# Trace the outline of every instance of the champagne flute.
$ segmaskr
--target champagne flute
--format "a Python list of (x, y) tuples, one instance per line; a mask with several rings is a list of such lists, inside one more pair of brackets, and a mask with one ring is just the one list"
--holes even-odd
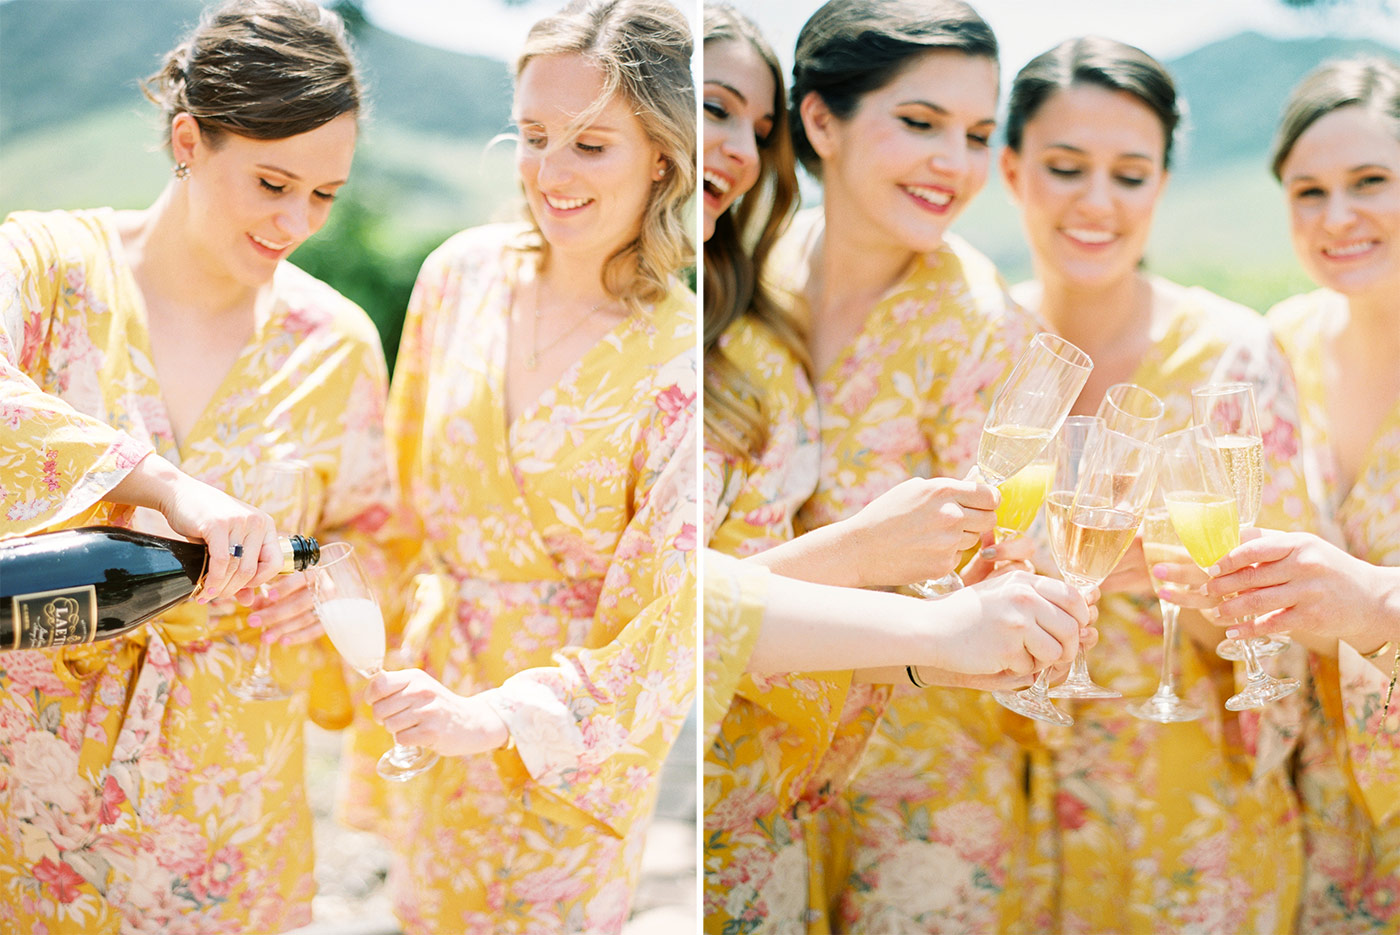
[[(1218, 383), (1196, 388), (1192, 392), (1193, 419), (1196, 423), (1206, 426), (1220, 452), (1239, 505), (1241, 528), (1255, 524), (1262, 497), (1263, 449), (1261, 433), (1252, 385), (1245, 383)], [(1287, 648), (1287, 641), (1255, 636), (1252, 642), (1256, 654), (1262, 657), (1277, 654)], [(1233, 661), (1242, 660), (1241, 641), (1227, 638), (1216, 647), (1217, 655)]]
[(1142, 386), (1131, 383), (1118, 383), (1109, 387), (1098, 408), (1097, 415), (1103, 421), (1105, 428), (1150, 443), (1155, 439), (1158, 424), (1164, 412), (1165, 406), (1158, 397)]
[[(1204, 425), (1194, 425), (1190, 428), (1164, 436), (1159, 443), (1162, 459), (1163, 495), (1172, 525), (1191, 558), (1204, 571), (1239, 544), (1239, 503), (1215, 439)], [(1250, 642), (1242, 641), (1247, 678), (1245, 687), (1226, 701), (1226, 709), (1234, 710), (1258, 707), (1297, 691), (1300, 683), (1295, 679), (1276, 679), (1264, 672)]]
[[(1067, 527), (1066, 519), (1072, 506), (1085, 450), (1094, 444), (1103, 429), (1103, 420), (1093, 416), (1071, 416), (1065, 419), (1054, 442), (1050, 445), (1052, 472), (1046, 501), (1046, 525), (1052, 537)], [(1007, 691), (993, 691), (993, 698), (1004, 706), (1025, 716), (1050, 723), (1069, 725), (1074, 720), (1055, 706), (1048, 695), (1048, 673), (1043, 669), (1029, 688), (1017, 692)]]
[[(1158, 456), (1154, 444), (1104, 428), (1095, 444), (1085, 451), (1069, 514), (1060, 516), (1060, 529), (1050, 526), (1050, 549), (1064, 579), (1087, 597), (1119, 563), (1135, 539), (1154, 487)], [(1088, 674), (1086, 653), (1081, 645), (1066, 681), (1047, 692), (1053, 698), (1101, 699), (1122, 697), (1120, 692), (1094, 683)]]
[[(355, 555), (352, 547), (344, 543), (329, 543), (322, 547), (320, 563), (310, 570), (316, 611), (332, 643), (348, 665), (365, 678), (370, 678), (382, 671), (386, 650), (386, 635), (381, 610)], [(432, 751), (395, 743), (378, 761), (377, 772), (383, 778), (396, 781), (405, 781), (431, 767), (440, 757)]]
[[(994, 398), (985, 421), (979, 444), (977, 464), (969, 476), (999, 487), (1033, 461), (1055, 435), (1087, 380), (1093, 365), (1088, 355), (1071, 343), (1051, 333), (1042, 332), (1035, 335), (1026, 351), (1019, 358)], [(962, 588), (962, 581), (955, 572), (914, 587), (923, 597), (934, 597)]]
[[(305, 461), (284, 460), (256, 464), (251, 470), (245, 496), (248, 501), (272, 517), (278, 528), (301, 533), (309, 519), (312, 469)], [(230, 691), (236, 696), (246, 701), (280, 700), (290, 697), (290, 692), (278, 682), (272, 672), (271, 643), (259, 638), (253, 669), (247, 678), (231, 686)], [(266, 597), (267, 589), (265, 585), (258, 588), (259, 595)]]
[[(1159, 684), (1153, 695), (1139, 703), (1127, 707), (1128, 713), (1137, 718), (1162, 723), (1184, 722), (1204, 717), (1204, 709), (1183, 701), (1176, 691), (1176, 661), (1179, 637), (1180, 606), (1159, 597), (1163, 623), (1163, 654)], [(1154, 589), (1159, 592), (1165, 584), (1152, 575), (1152, 568), (1159, 563), (1180, 563), (1191, 560), (1174, 529), (1163, 496), (1160, 477), (1141, 528), (1145, 557)]]

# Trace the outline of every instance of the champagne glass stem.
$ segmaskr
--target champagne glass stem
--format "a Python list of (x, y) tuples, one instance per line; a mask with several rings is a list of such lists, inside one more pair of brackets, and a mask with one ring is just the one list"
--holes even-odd
[[(1103, 699), (1122, 698), (1121, 693), (1113, 689), (1103, 687), (1093, 681), (1088, 671), (1086, 650), (1081, 643), (1078, 649), (1069, 673), (1064, 682), (1048, 693), (1050, 697), (1059, 698)], [(1075, 581), (1074, 586), (1088, 603), (1091, 596), (1092, 587)]]
[(1179, 622), (1180, 606), (1168, 601), (1160, 601), (1163, 621), (1163, 655), (1158, 694), (1173, 699), (1178, 698), (1176, 687), (1177, 639)]
[(258, 679), (268, 679), (271, 675), (271, 643), (260, 638), (253, 669), (253, 678)]
[(1247, 680), (1252, 683), (1268, 678), (1259, 661), (1251, 640), (1240, 640), (1246, 671)]

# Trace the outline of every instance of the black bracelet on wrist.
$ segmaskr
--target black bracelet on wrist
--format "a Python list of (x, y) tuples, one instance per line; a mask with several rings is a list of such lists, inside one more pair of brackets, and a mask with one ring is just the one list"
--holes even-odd
[(915, 687), (923, 689), (929, 687), (928, 683), (923, 682), (919, 677), (917, 673), (917, 667), (913, 665), (906, 665), (906, 670), (909, 680)]

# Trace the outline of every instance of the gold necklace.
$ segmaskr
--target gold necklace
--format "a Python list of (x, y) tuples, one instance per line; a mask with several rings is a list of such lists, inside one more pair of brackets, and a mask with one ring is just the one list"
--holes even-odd
[(532, 371), (537, 370), (540, 354), (547, 352), (574, 332), (595, 313), (604, 306), (606, 301), (595, 304), (586, 312), (577, 318), (572, 325), (542, 348), (538, 344), (539, 322), (542, 314), (540, 306), (540, 287), (538, 274), (534, 281), (534, 310), (532, 320), (530, 353), (525, 363), (526, 369)]

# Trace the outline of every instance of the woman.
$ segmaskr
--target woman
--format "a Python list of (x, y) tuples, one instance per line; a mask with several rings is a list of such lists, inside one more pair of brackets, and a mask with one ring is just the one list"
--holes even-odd
[[(960, 478), (970, 470), (992, 392), (1037, 329), (1035, 321), (1015, 307), (990, 263), (946, 231), (986, 179), (997, 98), (997, 44), (987, 25), (962, 2), (917, 3), (894, 0), (855, 4), (833, 0), (814, 13), (800, 33), (795, 58), (791, 124), (798, 157), (823, 185), (823, 209), (801, 217), (767, 264), (774, 281), (788, 294), (807, 333), (821, 415), (822, 459), (817, 490), (797, 516), (800, 528), (816, 531), (854, 515), (907, 478)], [(887, 735), (865, 748), (892, 688), (860, 686), (848, 694), (828, 752), (806, 781), (808, 847), (814, 880), (813, 923), (880, 932), (905, 924), (909, 892), (890, 875), (920, 835), (905, 820), (916, 813), (956, 840), (959, 872), (1005, 884), (1018, 810), (1013, 791), (1023, 768), (1019, 745), (1001, 735), (990, 697), (962, 689), (925, 692), (908, 684), (896, 689)], [(959, 886), (938, 911), (952, 912), (955, 904), (995, 926), (997, 900)], [(973, 797), (988, 803), (988, 820), (964, 833), (948, 823)], [(970, 512), (983, 485), (965, 484), (954, 496)], [(840, 904), (837, 919), (827, 920), (827, 893)], [(845, 788), (864, 752), (861, 776)], [(920, 898), (935, 888), (917, 882)]]
[(1303, 79), (1285, 105), (1271, 166), (1287, 197), (1294, 248), (1304, 268), (1321, 289), (1278, 304), (1267, 316), (1298, 376), (1303, 418), (1301, 433), (1309, 493), (1326, 538), (1299, 532), (1259, 537), (1226, 556), (1209, 588), (1216, 597), (1245, 592), (1220, 604), (1221, 615), (1278, 613), (1261, 630), (1289, 629), (1313, 650), (1313, 673), (1320, 699), (1309, 726), (1317, 742), (1305, 746), (1298, 779), (1308, 853), (1300, 928), (1318, 931), (1381, 932), (1400, 927), (1400, 799), (1394, 777), (1400, 765), (1400, 728), (1394, 715), (1400, 617), (1394, 599), (1400, 580), (1400, 530), (1396, 514), (1396, 423), (1400, 389), (1395, 367), (1400, 283), (1400, 64), (1380, 58), (1326, 63)]
[[(756, 562), (816, 582), (880, 585), (903, 584), (948, 572), (960, 551), (992, 528), (992, 488), (961, 482), (909, 480), (856, 516), (787, 544), (793, 514), (816, 482), (815, 416), (801, 337), (754, 275), (788, 214), (797, 185), (777, 59), (751, 23), (727, 7), (706, 8), (704, 153), (706, 248), (706, 532), (713, 548), (739, 555), (755, 553), (747, 576), (713, 552), (706, 560), (705, 927), (714, 932), (757, 923), (769, 931), (805, 931), (808, 899), (806, 844), (798, 816), (807, 810), (807, 787), (830, 742), (856, 666), (895, 666), (901, 681), (911, 663), (928, 684), (948, 684), (953, 674), (939, 671), (941, 633), (965, 612), (982, 637), (1011, 648), (1013, 628), (1036, 619), (986, 590), (936, 607), (896, 596), (811, 588), (774, 576), (771, 603), (757, 597), (760, 616), (752, 626), (722, 608), (770, 589)], [(1068, 633), (1075, 620), (1038, 592), (1021, 597)], [(982, 498), (965, 518), (952, 491)], [(782, 611), (797, 611), (795, 629), (784, 631)], [(748, 229), (758, 231), (752, 256), (743, 247)], [(1052, 583), (999, 582), (1011, 591)], [(988, 665), (1000, 654), (987, 651), (977, 663)], [(944, 529), (950, 510), (958, 529)], [(1045, 651), (1059, 649), (1046, 633)], [(829, 616), (830, 630), (815, 629)], [(1059, 601), (1075, 606), (1066, 591)]]
[(245, 705), (230, 693), (258, 639), (246, 610), (223, 598), (270, 579), (280, 563), (271, 519), (221, 491), (251, 498), (250, 477), (260, 461), (296, 459), (311, 465), (318, 533), (375, 523), (384, 513), (388, 481), (381, 424), (386, 375), (376, 333), (365, 315), (337, 293), (283, 260), (322, 225), (353, 158), (361, 91), (339, 18), (308, 1), (239, 0), (210, 11), (146, 86), (163, 113), (175, 175), (152, 206), (142, 211), (18, 212), (0, 227), (0, 398), (7, 464), (0, 507), (0, 535), (103, 522), (150, 520), (210, 545), (210, 569), (201, 596), (120, 640), (47, 652), (5, 654), (0, 684), (0, 756), (8, 765), (0, 806), (5, 825), (0, 854), (0, 927), (8, 931), (159, 932), (283, 931), (311, 921), (311, 817), (303, 789), (303, 718), (309, 712), (326, 726), (344, 726), (345, 698), (308, 696), (306, 685), (329, 649), (304, 642), (319, 635), (304, 588), (278, 583), (285, 599), (258, 611), (259, 621), (295, 643), (277, 662), (278, 677), (299, 689), (290, 700)]
[(454, 236), (425, 262), (410, 303), (388, 414), (405, 500), (404, 564), (414, 575), (400, 653), (415, 670), (380, 676), (367, 687), (376, 715), (405, 742), (433, 745), (448, 755), (433, 771), (394, 790), (395, 906), (406, 932), (618, 931), (627, 917), (662, 762), (687, 713), (695, 680), (694, 603), (679, 588), (692, 562), (698, 527), (694, 466), (697, 440), (694, 298), (676, 277), (691, 258), (686, 205), (695, 189), (694, 93), (689, 71), (691, 41), (683, 15), (660, 0), (579, 0), (533, 26), (515, 69), (514, 117), (520, 132), (517, 167), (528, 210), (526, 223), (477, 228)]
[[(1294, 527), (1306, 522), (1296, 450), (1297, 404), (1289, 369), (1258, 315), (1201, 289), (1184, 287), (1151, 274), (1141, 264), (1154, 212), (1166, 186), (1181, 107), (1170, 74), (1139, 49), (1105, 38), (1069, 39), (1026, 64), (1011, 88), (1001, 171), (1022, 216), (1036, 278), (1014, 290), (1018, 300), (1092, 357), (1096, 365), (1072, 413), (1093, 414), (1110, 384), (1131, 381), (1155, 393), (1167, 406), (1159, 427), (1165, 433), (1190, 424), (1190, 389), (1212, 381), (1245, 381), (1254, 385), (1267, 457), (1261, 523)], [(1201, 926), (1220, 931), (1277, 931), (1289, 928), (1296, 905), (1301, 846), (1288, 762), (1300, 715), (1292, 698), (1235, 717), (1222, 709), (1234, 689), (1233, 671), (1213, 654), (1219, 631), (1198, 622), (1182, 661), (1187, 692), (1207, 713), (1204, 720), (1162, 727), (1137, 721), (1120, 704), (1078, 703), (1073, 729), (1041, 731), (1046, 749), (1035, 756), (1035, 807), (1046, 822), (1036, 850), (1049, 858), (1059, 899), (1038, 905), (1022, 921), (1031, 928), (1068, 932), (1145, 932)], [(1160, 669), (1161, 625), (1158, 607), (1137, 549), (1101, 588), (1102, 645), (1094, 653), (1095, 678), (1127, 695), (1150, 695)], [(1300, 651), (1286, 664), (1301, 668)]]

